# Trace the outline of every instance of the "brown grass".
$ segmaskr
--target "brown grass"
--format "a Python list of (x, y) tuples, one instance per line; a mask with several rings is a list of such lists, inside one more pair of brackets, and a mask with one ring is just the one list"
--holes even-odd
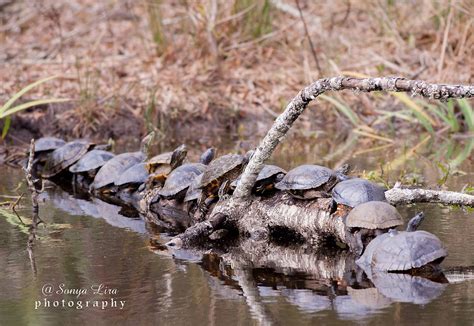
[[(67, 1), (42, 0), (17, 2), (0, 10), (0, 102), (25, 85), (46, 76), (62, 74), (64, 78), (42, 87), (32, 96), (74, 97), (76, 110), (66, 117), (87, 124), (92, 132), (106, 119), (114, 116), (115, 110), (124, 103), (139, 117), (150, 104), (150, 94), (155, 97), (156, 110), (169, 115), (209, 115), (217, 110), (266, 115), (277, 114), (301, 87), (320, 77), (311, 53), (302, 23), (294, 0), (245, 0), (223, 1), (214, 0), (138, 1), (125, 0), (109, 1), (75, 0)], [(345, 71), (353, 71), (370, 75), (400, 75), (434, 82), (473, 83), (474, 49), (474, 13), (471, 1), (439, 1), (429, 0), (410, 2), (378, 1), (309, 1), (299, 0), (324, 76), (338, 75)], [(393, 105), (395, 100), (387, 96), (368, 99), (367, 95), (344, 94), (344, 101), (363, 117), (375, 115), (376, 107)], [(311, 126), (313, 119), (325, 116), (314, 112), (303, 119)], [(91, 73), (91, 83), (84, 87), (81, 77)], [(266, 3), (271, 3), (267, 18), (262, 11)]]

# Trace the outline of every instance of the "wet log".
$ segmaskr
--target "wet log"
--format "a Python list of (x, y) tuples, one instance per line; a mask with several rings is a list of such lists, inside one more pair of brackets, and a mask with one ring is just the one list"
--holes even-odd
[[(339, 216), (330, 214), (329, 198), (308, 202), (293, 202), (283, 193), (269, 199), (264, 199), (253, 196), (252, 191), (256, 178), (267, 160), (284, 137), (298, 117), (302, 114), (310, 102), (326, 91), (339, 91), (344, 89), (367, 92), (378, 91), (409, 92), (412, 96), (419, 95), (427, 98), (443, 100), (451, 98), (474, 98), (474, 86), (468, 85), (448, 85), (432, 84), (417, 80), (409, 80), (397, 77), (367, 78), (334, 77), (321, 79), (306, 87), (290, 102), (285, 110), (276, 120), (252, 156), (241, 177), (240, 181), (231, 198), (220, 202), (211, 212), (207, 221), (195, 224), (168, 244), (189, 246), (194, 242), (206, 237), (221, 226), (223, 220), (235, 224), (241, 233), (256, 239), (267, 238), (271, 235), (272, 229), (282, 228), (294, 233), (310, 243), (317, 243), (327, 237), (350, 246), (354, 239), (344, 226), (343, 219)], [(474, 197), (464, 194), (459, 196), (427, 190), (419, 191), (411, 189), (392, 189), (387, 192), (387, 197), (392, 204), (421, 201), (434, 201), (450, 205), (455, 204), (472, 206)]]

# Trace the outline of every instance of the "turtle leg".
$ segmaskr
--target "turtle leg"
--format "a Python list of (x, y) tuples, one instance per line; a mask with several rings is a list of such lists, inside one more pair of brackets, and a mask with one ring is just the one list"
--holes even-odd
[(219, 188), (218, 193), (219, 202), (220, 201), (224, 201), (230, 198), (230, 196), (228, 193), (228, 192), (230, 188), (230, 182), (231, 181), (227, 180), (223, 182)]
[(212, 195), (208, 197), (199, 205), (200, 216), (199, 220), (204, 220), (209, 211), (210, 206), (219, 199), (218, 198), (218, 197), (214, 195)]

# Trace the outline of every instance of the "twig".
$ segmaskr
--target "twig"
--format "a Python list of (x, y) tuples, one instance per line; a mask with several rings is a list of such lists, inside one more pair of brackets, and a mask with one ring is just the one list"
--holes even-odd
[(304, 27), (305, 34), (308, 40), (311, 50), (314, 59), (320, 76), (322, 75), (322, 71), (319, 62), (314, 45), (310, 36), (309, 33), (306, 22), (304, 18), (302, 10), (300, 5), (299, 0), (295, 0), (299, 13), (302, 22)]
[(24, 195), (24, 193), (23, 193), (14, 201), (16, 202), (10, 203), (10, 204), (9, 208), (14, 212), (22, 224), (25, 225), (20, 216), (17, 212), (15, 208), (23, 197)]

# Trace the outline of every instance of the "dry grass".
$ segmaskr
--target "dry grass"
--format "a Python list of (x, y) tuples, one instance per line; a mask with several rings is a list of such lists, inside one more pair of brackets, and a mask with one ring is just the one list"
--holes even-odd
[[(48, 96), (74, 98), (76, 109), (66, 118), (86, 123), (93, 132), (103, 120), (113, 116), (116, 108), (124, 103), (138, 116), (144, 116), (152, 95), (158, 112), (178, 116), (182, 114), (206, 116), (219, 110), (229, 110), (249, 114), (271, 115), (279, 112), (301, 87), (322, 76), (318, 73), (295, 2), (288, 0), (243, 0), (225, 1), (211, 0), (141, 1), (123, 0), (105, 1), (77, 0), (63, 1), (43, 0), (18, 2), (2, 9), (0, 13), (0, 104), (22, 86), (46, 76), (61, 74), (64, 78), (37, 90), (33, 97)], [(473, 83), (474, 49), (474, 13), (471, 1), (439, 1), (429, 0), (409, 2), (378, 1), (299, 1), (325, 77), (337, 75), (344, 71), (354, 71), (370, 75), (400, 75), (435, 82)], [(367, 121), (377, 115), (377, 109), (393, 106), (395, 98), (363, 95), (344, 94), (344, 102)], [(303, 124), (311, 127), (314, 117), (321, 121), (322, 114), (312, 112), (304, 118)], [(90, 83), (85, 87), (81, 77), (93, 72)]]

